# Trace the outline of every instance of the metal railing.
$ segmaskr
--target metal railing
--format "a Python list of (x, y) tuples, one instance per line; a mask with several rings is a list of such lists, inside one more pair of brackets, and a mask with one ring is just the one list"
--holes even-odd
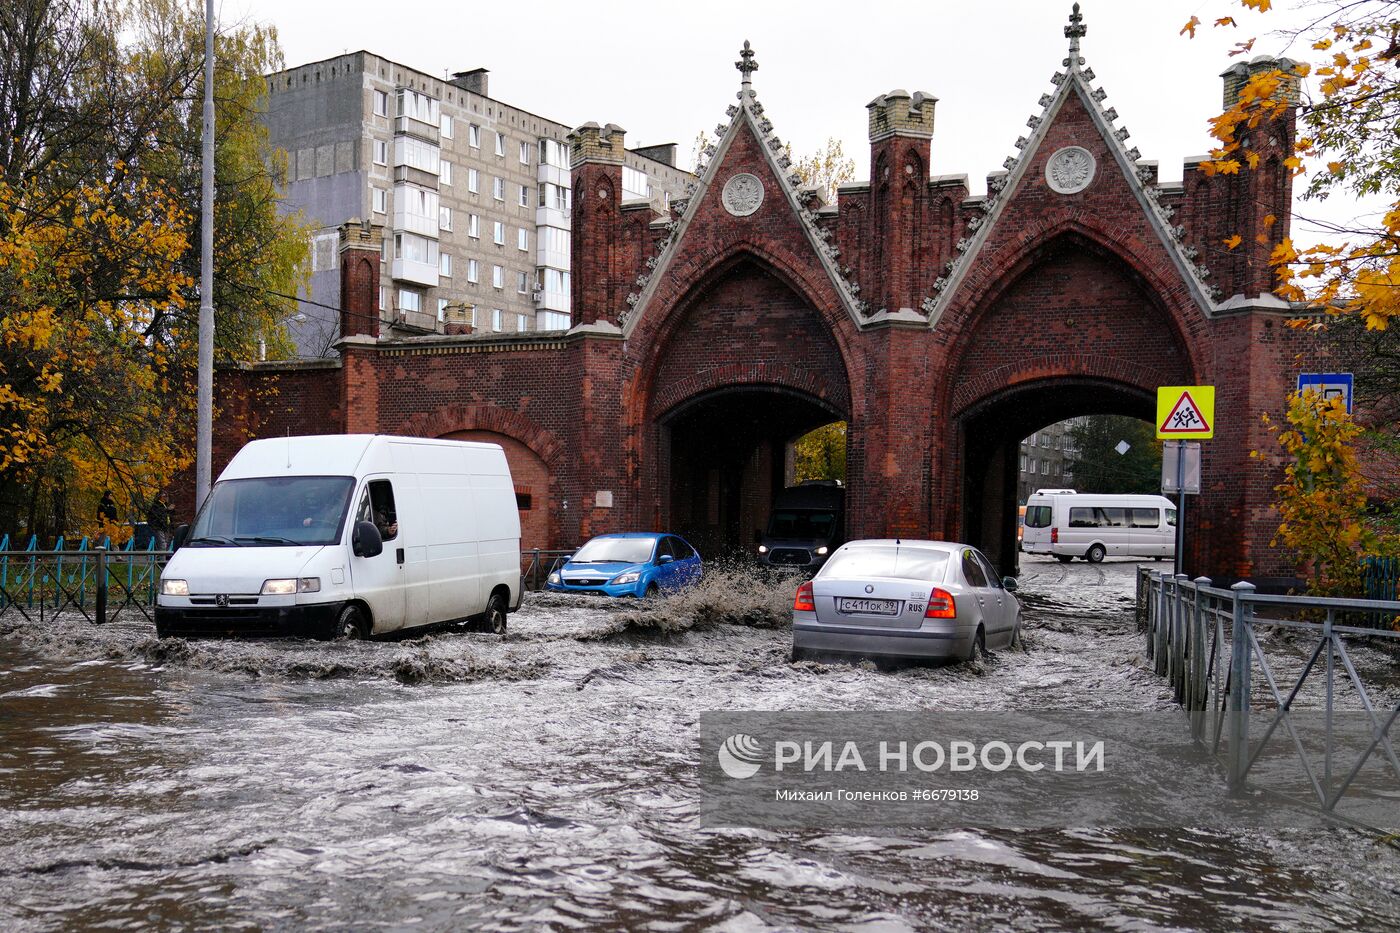
[(548, 550), (533, 549), (521, 551), (522, 576), (525, 581), (526, 591), (537, 591), (543, 589), (549, 575), (560, 568), (577, 549)]
[[(1349, 638), (1380, 639), (1400, 647), (1400, 633), (1392, 625), (1400, 616), (1400, 602), (1392, 600), (1359, 600), (1258, 594), (1247, 581), (1225, 589), (1212, 586), (1208, 578), (1189, 579), (1139, 568), (1137, 615), (1146, 638), (1147, 653), (1157, 674), (1167, 677), (1177, 702), (1186, 709), (1193, 738), (1220, 756), (1222, 743), (1231, 793), (1242, 793), (1252, 768), (1280, 725), (1290, 738), (1319, 808), (1332, 813), (1369, 758), (1379, 749), (1392, 768), (1400, 792), (1400, 766), (1389, 733), (1400, 713), (1400, 705), (1378, 712), (1343, 640)], [(1339, 664), (1370, 722), (1370, 743), (1339, 779), (1333, 738), (1336, 691), (1340, 679)], [(1315, 774), (1292, 718), (1296, 702), (1310, 678), (1323, 680), (1324, 750), (1322, 776)], [(1261, 630), (1289, 630), (1311, 647), (1308, 659), (1295, 678), (1291, 672), (1281, 681), (1260, 641)], [(1273, 714), (1256, 743), (1250, 736), (1250, 712)], [(1265, 688), (1257, 702), (1252, 678), (1257, 668)]]
[(0, 616), (17, 613), (27, 621), (42, 620), (48, 615), (72, 611), (99, 625), (125, 609), (135, 609), (151, 621), (161, 568), (169, 558), (169, 551), (137, 550), (130, 545), (112, 550), (104, 544), (91, 548), (86, 538), (75, 548), (67, 548), (61, 536), (53, 549), (40, 550), (32, 536), (24, 550), (10, 549), (8, 535), (0, 539)]

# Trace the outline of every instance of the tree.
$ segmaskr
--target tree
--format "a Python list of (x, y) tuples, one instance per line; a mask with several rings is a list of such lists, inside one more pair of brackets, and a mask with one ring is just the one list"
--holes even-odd
[[(1095, 415), (1076, 420), (1069, 432), (1074, 453), (1066, 458), (1065, 470), (1073, 475), (1074, 488), (1081, 493), (1137, 494), (1160, 493), (1162, 448), (1150, 424), (1131, 417), (1111, 415)], [(1129, 449), (1121, 455), (1116, 448), (1120, 442), (1129, 443)]]
[[(0, 6), (0, 297), (5, 311), (0, 326), (0, 529), (53, 534), (100, 531), (95, 506), (102, 490), (111, 487), (123, 517), (135, 517), (189, 460), (187, 432), (194, 396), (199, 138), (202, 50), (196, 39), (203, 26), (193, 1), (118, 3), (88, 0), (16, 0)], [(294, 292), (307, 245), (303, 230), (278, 218), (272, 174), (278, 164), (254, 118), (265, 88), (261, 70), (277, 60), (274, 36), (257, 28), (241, 28), (220, 38), (217, 244), (225, 275), (215, 299), (222, 355), (246, 355), (258, 339), (277, 340), (280, 317), (292, 302), (267, 293)]]
[(804, 435), (794, 442), (794, 483), (809, 480), (832, 479), (844, 481), (846, 477), (847, 423), (842, 421), (820, 427)]
[(1366, 484), (1353, 447), (1362, 430), (1351, 418), (1341, 398), (1325, 400), (1313, 392), (1290, 393), (1286, 430), (1270, 424), (1291, 461), (1285, 468), (1285, 481), (1276, 487), (1280, 523), (1273, 543), (1290, 549), (1311, 566), (1310, 590), (1322, 596), (1361, 596), (1361, 555), (1400, 552), (1400, 538), (1380, 533), (1367, 510)]
[[(855, 176), (855, 161), (844, 155), (841, 140), (830, 136), (824, 146), (815, 152), (793, 160), (793, 169), (807, 185), (818, 187), (828, 203), (834, 202), (839, 185), (852, 180)], [(785, 148), (788, 157), (792, 159), (791, 148), (789, 143)]]
[[(1306, 48), (1314, 59), (1296, 64), (1292, 76), (1275, 69), (1255, 73), (1240, 91), (1238, 102), (1210, 122), (1217, 145), (1201, 169), (1208, 174), (1233, 174), (1258, 168), (1262, 156), (1252, 141), (1288, 115), (1295, 105), (1285, 90), (1287, 80), (1315, 78), (1315, 91), (1304, 94), (1297, 108), (1301, 131), (1284, 163), (1297, 177), (1312, 173), (1303, 197), (1319, 201), (1337, 193), (1384, 196), (1392, 204), (1377, 223), (1333, 228), (1334, 242), (1305, 246), (1285, 238), (1271, 255), (1278, 279), (1277, 293), (1290, 300), (1304, 302), (1331, 315), (1357, 315), (1370, 330), (1386, 330), (1400, 311), (1400, 166), (1400, 67), (1400, 5), (1392, 0), (1322, 0), (1308, 5), (1307, 25), (1278, 33), (1291, 49)], [(1272, 0), (1234, 0), (1234, 4), (1265, 14), (1272, 10)], [(1324, 328), (1327, 321), (1314, 318), (1292, 321), (1294, 327)], [(1217, 28), (1238, 28), (1234, 16), (1221, 16), (1214, 22)], [(1233, 54), (1251, 53), (1258, 39), (1239, 42)], [(1195, 15), (1182, 31), (1193, 34), (1200, 21)], [(1241, 241), (1237, 233), (1225, 241), (1229, 249), (1237, 248)]]

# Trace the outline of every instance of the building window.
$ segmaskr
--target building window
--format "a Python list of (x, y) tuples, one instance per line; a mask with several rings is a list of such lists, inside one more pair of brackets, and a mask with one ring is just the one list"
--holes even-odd
[(1041, 471), (1042, 475), (1048, 475), (1050, 471), (1050, 459), (1043, 459), (1041, 465)]
[(569, 159), (567, 149), (564, 144), (557, 140), (549, 139), (541, 139), (539, 143), (540, 149), (540, 160), (542, 164), (563, 168), (569, 168)]
[(467, 281), (474, 284), (479, 281), (479, 262), (475, 259), (468, 259), (467, 264)]
[(469, 214), (467, 232), (469, 237), (474, 238), (479, 238), (479, 233), (480, 219), (478, 215), (474, 214)]
[(492, 330), (498, 332), (502, 330), (502, 319), (503, 313), (501, 309), (497, 308), (498, 309), (492, 309)]
[(525, 272), (517, 272), (517, 292), (520, 294), (527, 294), (529, 291), (529, 273)]
[(503, 289), (504, 285), (504, 268), (499, 265), (493, 265), (492, 270), (492, 286), (497, 289)]
[(520, 315), (516, 317), (516, 328), (517, 332), (525, 332), (527, 329), (527, 319), (525, 315)]
[(529, 165), (532, 160), (532, 145), (528, 142), (523, 141), (519, 143), (519, 160), (521, 164)]
[(390, 288), (386, 285), (380, 287), (379, 307), (381, 311), (389, 310), (390, 306), (389, 299)]
[(373, 158), (374, 164), (381, 165), (388, 165), (388, 145), (387, 141), (381, 140), (373, 140)]
[(388, 116), (388, 96), (387, 92), (377, 90), (373, 90), (373, 114), (380, 116)]
[(440, 130), (442, 138), (447, 139), (453, 139), (454, 127), (454, 119), (449, 115), (443, 114), (441, 118)]
[(469, 193), (479, 193), (479, 173), (477, 169), (473, 168), (468, 168), (467, 186)]
[(451, 208), (443, 206), (439, 210), (439, 229), (449, 231), (453, 230), (453, 221)]
[(421, 310), (421, 294), (407, 289), (399, 289), (399, 308), (403, 311), (408, 311), (417, 312)]
[(1023, 452), (1020, 456), (1020, 466), (1019, 468), (1021, 472), (1025, 472), (1027, 465), (1027, 457)]
[(372, 205), (374, 213), (386, 213), (387, 209), (387, 190), (379, 188), (372, 188)]
[(481, 127), (475, 124), (469, 124), (468, 131), (468, 143), (471, 148), (479, 149), (480, 145)]
[(1028, 472), (1031, 474), (1038, 472), (1038, 463), (1036, 457), (1031, 457), (1029, 460), (1029, 468)]
[(452, 186), (452, 164), (445, 160), (441, 160), (439, 167), (440, 184), (447, 186)]
[(519, 191), (519, 206), (524, 207), (531, 207), (530, 185), (521, 185)]
[(522, 251), (529, 251), (529, 231), (521, 227), (518, 231), (517, 241), (518, 249)]
[(439, 274), (443, 277), (452, 277), (452, 258), (450, 254), (446, 253), (440, 253), (439, 258)]
[(569, 211), (571, 204), (571, 190), (568, 186), (553, 185), (555, 197), (554, 208), (563, 211)]
[(505, 197), (505, 182), (503, 178), (497, 177), (493, 179), (493, 195), (495, 200), (500, 201), (504, 201)]
[(499, 157), (504, 157), (505, 153), (505, 138), (503, 134), (497, 131), (495, 135), (495, 154)]
[(447, 298), (439, 298), (437, 301), (437, 320), (440, 322), (444, 321), (446, 316), (446, 312), (449, 302)]
[(505, 228), (504, 222), (496, 221), (494, 225), (493, 241), (498, 245), (503, 245), (505, 241), (505, 236), (504, 232)]

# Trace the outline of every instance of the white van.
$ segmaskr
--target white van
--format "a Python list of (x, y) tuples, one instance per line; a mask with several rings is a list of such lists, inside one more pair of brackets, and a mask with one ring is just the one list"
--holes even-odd
[(308, 634), (324, 637), (355, 638), (439, 622), (467, 620), (504, 633), (507, 613), (519, 608), (523, 590), (519, 550), (520, 528), (512, 478), (503, 450), (499, 445), (373, 435), (327, 435), (259, 440), (246, 444), (221, 474), (192, 525), (176, 532), (176, 551), (162, 573), (156, 612), (157, 634)]
[(1176, 507), (1169, 499), (1159, 495), (1107, 495), (1054, 492), (1029, 496), (1020, 548), (1027, 553), (1052, 554), (1065, 563), (1079, 556), (1096, 563), (1108, 556), (1150, 557), (1156, 559), (1173, 558), (1175, 553)]

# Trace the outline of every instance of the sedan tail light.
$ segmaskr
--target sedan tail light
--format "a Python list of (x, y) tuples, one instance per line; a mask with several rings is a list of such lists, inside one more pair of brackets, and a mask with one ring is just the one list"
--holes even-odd
[(1058, 527), (1051, 527), (1050, 542), (1053, 544), (1057, 544), (1059, 535), (1058, 534)]
[(812, 582), (808, 581), (801, 584), (797, 589), (793, 605), (793, 611), (815, 611)]
[(956, 605), (953, 595), (945, 590), (937, 588), (933, 588), (930, 594), (924, 618), (956, 619)]

